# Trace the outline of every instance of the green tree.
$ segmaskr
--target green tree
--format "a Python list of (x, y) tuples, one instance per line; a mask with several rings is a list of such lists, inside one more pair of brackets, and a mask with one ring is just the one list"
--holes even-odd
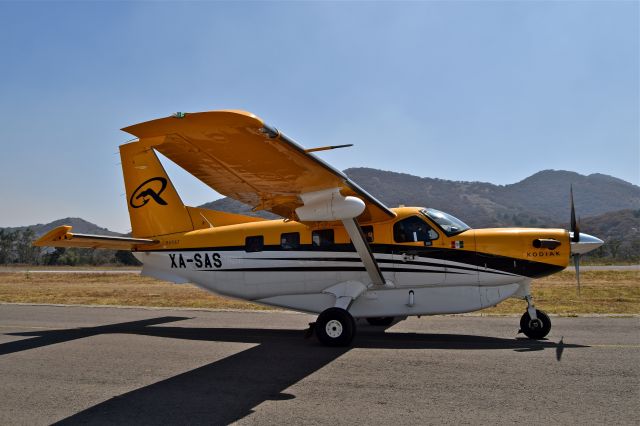
[(66, 249), (62, 247), (56, 247), (53, 251), (49, 252), (43, 256), (43, 263), (46, 265), (55, 265), (59, 264), (60, 258), (65, 252)]
[(20, 236), (17, 242), (17, 247), (18, 255), (20, 259), (19, 263), (30, 264), (38, 264), (40, 259), (41, 248), (33, 245), (33, 243), (36, 239), (36, 234), (31, 228), (27, 228), (21, 232)]
[(606, 242), (606, 246), (609, 252), (611, 257), (613, 260), (617, 260), (619, 255), (620, 249), (621, 246), (623, 241), (620, 239), (616, 238), (612, 238), (607, 241)]
[(12, 262), (13, 258), (13, 245), (15, 238), (15, 231), (9, 231), (4, 229), (0, 229), (0, 264), (7, 264)]

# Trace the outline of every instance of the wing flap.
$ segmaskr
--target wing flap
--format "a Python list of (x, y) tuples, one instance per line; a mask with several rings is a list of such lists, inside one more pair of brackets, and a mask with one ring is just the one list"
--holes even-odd
[(132, 250), (140, 246), (144, 246), (157, 244), (156, 240), (134, 238), (72, 233), (72, 226), (60, 226), (48, 232), (33, 243), (33, 245), (38, 246), (65, 247), (92, 248), (99, 248), (119, 250)]
[(357, 196), (365, 202), (365, 210), (359, 219), (364, 222), (386, 220), (396, 216), (393, 212), (361, 188), (340, 171), (329, 165), (280, 132), (268, 126), (253, 114), (240, 111), (216, 111), (189, 114), (153, 120), (122, 129), (140, 138), (139, 142), (155, 149), (219, 193), (249, 205), (258, 210), (267, 210), (289, 219), (298, 220), (294, 210), (302, 205), (301, 194), (335, 188), (339, 188), (343, 194)]

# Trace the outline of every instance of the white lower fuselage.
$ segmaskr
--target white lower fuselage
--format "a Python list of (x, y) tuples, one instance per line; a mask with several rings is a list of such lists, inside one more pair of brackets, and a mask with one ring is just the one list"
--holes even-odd
[(358, 282), (367, 286), (367, 290), (353, 301), (348, 311), (356, 318), (371, 317), (425, 315), (470, 312), (490, 307), (516, 294), (521, 287), (528, 286), (531, 280), (524, 276), (452, 261), (395, 254), (374, 254), (387, 283), (385, 287), (374, 287), (358, 255), (354, 252), (266, 251), (251, 253), (241, 251), (181, 250), (183, 251), (138, 252), (134, 254), (144, 265), (142, 274), (177, 283), (191, 282), (204, 289), (225, 296), (306, 312), (319, 313), (336, 304), (336, 296), (324, 290), (341, 283)]

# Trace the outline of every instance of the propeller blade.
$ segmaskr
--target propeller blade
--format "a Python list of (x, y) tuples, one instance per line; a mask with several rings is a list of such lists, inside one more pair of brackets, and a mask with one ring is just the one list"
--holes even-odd
[(575, 268), (577, 283), (577, 293), (579, 297), (581, 292), (580, 277), (580, 271), (579, 266), (580, 258), (580, 254), (575, 254), (572, 256), (573, 258)]
[(575, 242), (579, 242), (580, 236), (579, 224), (576, 220), (574, 201), (572, 186), (571, 184), (570, 188), (571, 210), (570, 230), (573, 234), (572, 241)]

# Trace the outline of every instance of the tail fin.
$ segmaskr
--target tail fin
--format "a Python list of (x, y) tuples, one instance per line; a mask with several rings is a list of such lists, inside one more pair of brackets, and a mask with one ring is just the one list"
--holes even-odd
[(188, 210), (183, 203), (165, 171), (156, 154), (149, 144), (139, 141), (120, 146), (120, 152), (133, 237), (144, 238), (189, 231), (194, 229)]

